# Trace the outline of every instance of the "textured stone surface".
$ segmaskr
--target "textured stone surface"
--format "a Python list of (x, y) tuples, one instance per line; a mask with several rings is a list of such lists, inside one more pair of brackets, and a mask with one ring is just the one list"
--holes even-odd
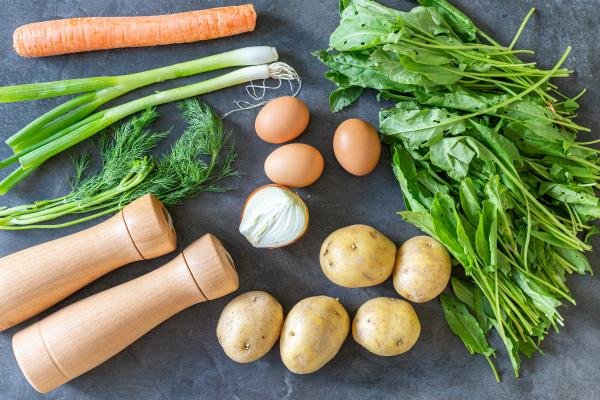
[[(243, 200), (254, 188), (267, 182), (262, 170), (263, 160), (276, 146), (261, 142), (253, 132), (254, 111), (235, 114), (225, 121), (241, 150), (237, 167), (245, 175), (231, 182), (238, 189), (226, 194), (202, 194), (172, 209), (181, 249), (209, 230), (221, 238), (236, 260), (241, 280), (241, 291), (266, 290), (279, 299), (287, 311), (303, 297), (321, 294), (339, 297), (351, 314), (369, 298), (394, 295), (391, 282), (369, 289), (343, 289), (326, 280), (317, 264), (320, 242), (334, 229), (353, 223), (370, 223), (399, 244), (418, 232), (393, 214), (404, 206), (389, 167), (389, 154), (385, 154), (378, 169), (367, 178), (354, 178), (343, 172), (334, 159), (330, 141), (336, 125), (347, 117), (358, 116), (376, 123), (378, 105), (370, 95), (337, 116), (327, 112), (328, 83), (321, 77), (324, 69), (308, 52), (326, 46), (328, 35), (338, 23), (336, 0), (283, 1), (257, 0), (258, 26), (256, 33), (204, 43), (157, 48), (108, 51), (35, 60), (20, 59), (11, 49), (12, 30), (26, 22), (63, 17), (164, 13), (235, 3), (231, 1), (52, 0), (0, 1), (0, 84), (4, 84), (132, 72), (249, 45), (276, 45), (283, 60), (296, 67), (305, 80), (301, 96), (312, 110), (309, 130), (298, 140), (318, 146), (326, 158), (326, 171), (314, 186), (300, 191), (311, 209), (311, 228), (301, 242), (282, 250), (255, 250), (236, 232)], [(599, 315), (600, 292), (598, 276), (569, 279), (578, 306), (561, 309), (567, 323), (559, 334), (551, 333), (542, 346), (545, 353), (524, 361), (521, 378), (513, 379), (507, 358), (500, 354), (498, 363), (506, 381), (496, 384), (484, 359), (470, 356), (458, 339), (448, 330), (437, 301), (415, 306), (422, 323), (422, 337), (413, 350), (398, 358), (375, 357), (349, 338), (336, 358), (318, 373), (306, 376), (295, 375), (284, 369), (276, 347), (265, 358), (248, 365), (237, 365), (226, 357), (216, 341), (215, 330), (219, 312), (231, 297), (191, 308), (169, 320), (105, 364), (48, 395), (48, 399), (419, 399), (596, 399), (600, 397)], [(570, 43), (574, 50), (568, 64), (577, 74), (562, 85), (568, 94), (586, 85), (590, 91), (583, 101), (580, 121), (594, 128), (600, 123), (598, 99), (599, 92), (600, 0), (503, 1), (481, 0), (456, 0), (478, 23), (507, 43), (531, 5), (539, 9), (519, 43), (538, 50), (536, 60), (548, 67)], [(66, 178), (72, 173), (68, 154), (54, 158), (19, 188), (0, 200), (5, 205), (62, 195), (68, 189)], [(41, 399), (21, 375), (12, 353), (10, 337), (27, 323), (0, 335), (0, 399)], [(130, 265), (103, 278), (42, 315), (46, 315), (75, 301), (138, 276), (171, 259), (170, 255), (156, 260)], [(0, 105), (0, 136), (4, 139), (59, 100)], [(54, 231), (0, 232), (0, 256), (84, 228), (84, 226)], [(220, 113), (232, 109), (231, 101), (244, 95), (240, 86), (204, 97)], [(176, 135), (184, 128), (174, 105), (162, 106), (156, 128), (172, 128)], [(391, 2), (404, 9), (415, 4), (408, 1)], [(594, 267), (600, 268), (597, 254), (590, 254)], [(0, 146), (0, 157), (8, 154), (7, 146)], [(133, 96), (154, 91), (154, 87), (136, 92)], [(70, 153), (79, 152), (90, 144), (75, 147)], [(158, 87), (174, 87), (174, 81)]]

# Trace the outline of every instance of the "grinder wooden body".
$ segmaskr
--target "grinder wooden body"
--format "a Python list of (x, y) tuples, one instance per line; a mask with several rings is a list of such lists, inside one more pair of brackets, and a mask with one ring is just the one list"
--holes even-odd
[(188, 247), (172, 261), (160, 268), (138, 278), (75, 303), (57, 312), (16, 334), (13, 338), (13, 347), (18, 364), (28, 380), (36, 390), (46, 393), (106, 361), (153, 328), (176, 313), (194, 304), (218, 298), (238, 289), (238, 277), (231, 259), (219, 241), (213, 235), (205, 235)]
[(146, 195), (133, 202), (107, 221), (81, 232), (23, 250), (0, 259), (0, 331), (7, 329), (47, 309), (103, 275), (119, 267), (138, 260), (154, 258), (175, 250), (176, 246), (176, 236), (169, 215), (158, 199), (151, 195)]

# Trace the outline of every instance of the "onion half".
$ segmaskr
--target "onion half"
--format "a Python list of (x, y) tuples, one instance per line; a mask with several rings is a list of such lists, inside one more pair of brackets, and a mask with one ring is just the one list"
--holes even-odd
[(256, 248), (279, 248), (294, 243), (302, 237), (308, 228), (309, 212), (305, 203), (298, 195), (286, 187), (279, 185), (272, 184), (260, 187), (250, 194), (244, 205), (239, 231)]

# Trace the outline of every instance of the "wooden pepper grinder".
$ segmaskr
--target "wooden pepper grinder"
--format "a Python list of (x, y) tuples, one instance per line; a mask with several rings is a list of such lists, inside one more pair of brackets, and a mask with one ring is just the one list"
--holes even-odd
[(207, 234), (189, 246), (176, 258), (164, 266), (138, 278), (75, 303), (51, 315), (16, 334), (13, 338), (13, 347), (18, 364), (31, 385), (40, 392), (46, 393), (108, 360), (153, 328), (173, 315), (194, 304), (218, 298), (237, 290), (239, 285), (238, 278), (233, 262), (219, 240), (212, 235)]
[(176, 236), (170, 216), (158, 199), (151, 195), (146, 195), (134, 201), (114, 216), (106, 221), (86, 230), (23, 250), (0, 259), (0, 331), (7, 329), (47, 309), (98, 278), (119, 267), (135, 261), (154, 258), (175, 250), (176, 246)]

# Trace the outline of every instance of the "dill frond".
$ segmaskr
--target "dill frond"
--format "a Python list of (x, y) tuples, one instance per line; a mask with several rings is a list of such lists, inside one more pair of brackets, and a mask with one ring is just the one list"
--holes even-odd
[[(151, 154), (157, 144), (170, 133), (150, 131), (147, 127), (159, 116), (154, 108), (149, 108), (102, 135), (99, 146), (102, 166), (97, 173), (89, 173), (90, 154), (74, 159), (75, 173), (72, 183), (72, 191), (64, 197), (36, 202), (29, 205), (0, 209), (0, 229), (11, 229), (54, 228), (68, 226), (117, 211), (141, 196), (151, 192), (167, 206), (175, 205), (199, 192), (223, 192), (232, 188), (219, 184), (222, 179), (238, 175), (233, 166), (237, 153), (224, 129), (221, 119), (205, 104), (191, 98), (180, 105), (180, 109), (188, 125), (181, 137), (175, 142), (168, 153), (158, 158)], [(47, 221), (66, 216), (81, 213), (93, 214), (56, 224), (41, 224)]]

